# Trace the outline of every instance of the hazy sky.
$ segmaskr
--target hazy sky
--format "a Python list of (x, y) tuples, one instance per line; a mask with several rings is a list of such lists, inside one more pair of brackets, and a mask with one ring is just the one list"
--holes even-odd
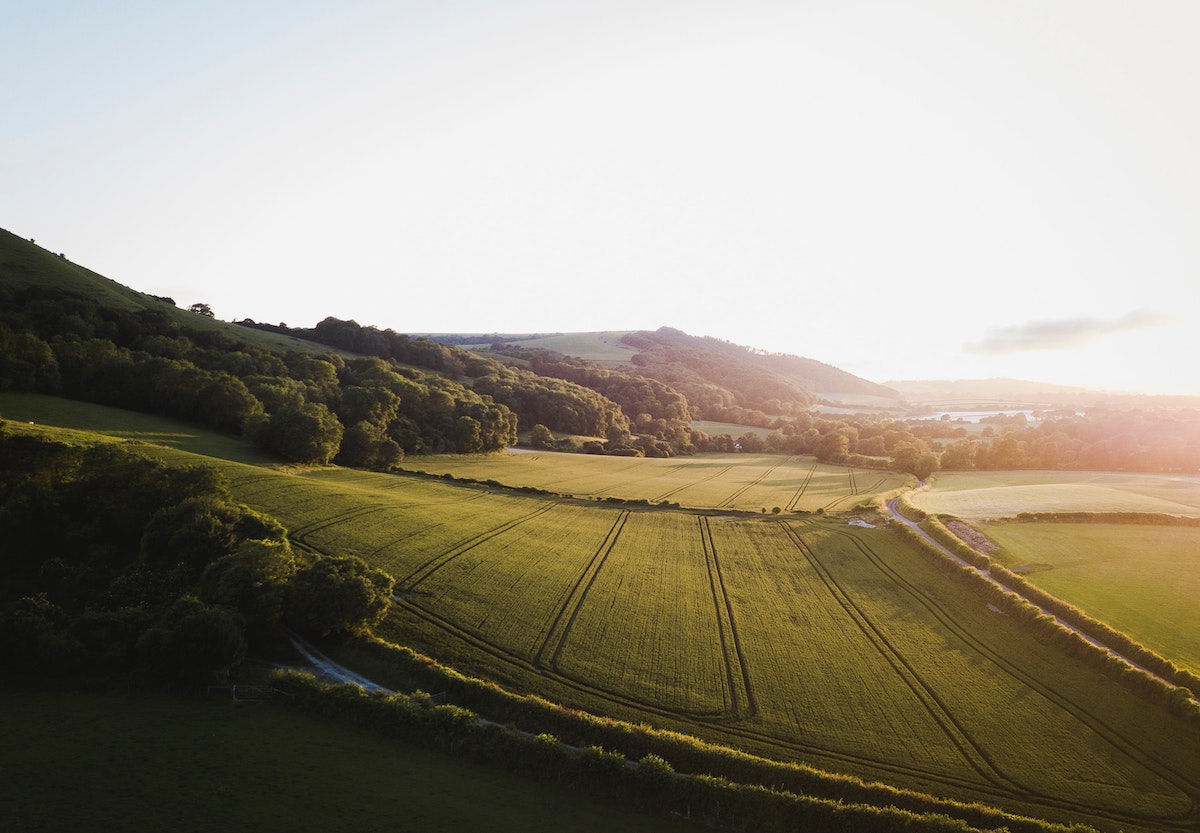
[(6, 2), (0, 42), (5, 120), (0, 136), (0, 225), (138, 290), (211, 305), (218, 317), (311, 326), (327, 314), (406, 332), (535, 332), (672, 327), (828, 362), (873, 380), (1007, 376), (1120, 390), (1200, 392), (1200, 3), (1084, 0), (736, 2), (357, 2), (78, 2)]

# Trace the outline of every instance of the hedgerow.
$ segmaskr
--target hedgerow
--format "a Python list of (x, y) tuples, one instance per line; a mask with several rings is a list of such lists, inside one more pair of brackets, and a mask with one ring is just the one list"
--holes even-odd
[[(596, 743), (568, 743), (546, 730), (535, 733), (485, 719), (459, 704), (435, 704), (428, 694), (371, 694), (352, 684), (329, 685), (301, 672), (276, 672), (273, 685), (284, 694), (275, 701), (326, 718), (344, 721), (369, 731), (483, 763), (503, 765), (507, 770), (584, 789), (598, 795), (620, 798), (648, 811), (683, 816), (719, 829), (773, 831), (975, 831), (1003, 825), (1010, 831), (1091, 831), (1082, 825), (1067, 826), (1014, 816), (977, 805), (958, 804), (811, 770), (806, 774), (809, 781), (825, 779), (840, 795), (825, 796), (799, 790), (778, 776), (804, 767), (768, 761), (661, 731), (621, 724), (620, 740), (641, 736), (664, 748), (708, 758), (708, 764), (729, 764), (739, 759), (765, 777), (743, 779), (728, 766), (714, 766), (715, 775), (698, 768), (688, 775), (676, 771), (685, 766), (656, 752), (630, 753)], [(546, 716), (553, 710), (593, 727), (618, 724), (501, 692), (493, 686), (457, 677), (460, 686), (491, 689), (497, 699), (526, 700)], [(376, 648), (405, 654), (391, 645)], [(911, 810), (900, 803), (928, 805)]]

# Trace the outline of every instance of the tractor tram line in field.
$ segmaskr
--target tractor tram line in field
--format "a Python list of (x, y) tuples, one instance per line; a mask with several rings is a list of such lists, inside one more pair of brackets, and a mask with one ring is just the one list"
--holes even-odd
[[(617, 542), (630, 514), (629, 510), (622, 510), (605, 537), (581, 573), (560, 607), (533, 659), (533, 667), (541, 672), (544, 666), (543, 658), (553, 642), (554, 648), (549, 660), (549, 668), (558, 674), (558, 662), (571, 630), (590, 590)], [(566, 622), (562, 624), (565, 616)]]
[(727, 465), (717, 470), (705, 477), (699, 478), (667, 491), (650, 499), (651, 501), (656, 503), (664, 501), (689, 488), (705, 483), (709, 482), (724, 475), (735, 467), (731, 465)]
[(813, 568), (819, 579), (839, 605), (912, 693), (958, 751), (966, 764), (986, 782), (1008, 793), (1024, 791), (1024, 787), (1005, 774), (982, 746), (950, 711), (947, 705), (931, 686), (904, 657), (892, 642), (855, 601), (791, 524), (779, 521), (781, 528)]
[[(368, 558), (374, 563), (396, 549), (406, 549), (407, 575), (397, 579), (393, 620), (446, 640), (536, 690), (538, 677), (552, 690), (575, 693), (588, 711), (608, 705), (622, 713), (659, 719), (680, 730), (773, 757), (782, 756), (871, 778), (896, 778), (939, 791), (1083, 816), (1116, 827), (1132, 825), (1171, 833), (1196, 830), (1200, 778), (1176, 755), (1158, 756), (1154, 748), (1068, 692), (975, 633), (896, 564), (876, 551), (868, 534), (843, 528), (831, 518), (753, 519), (782, 531), (777, 546), (802, 555), (832, 599), (831, 608), (879, 654), (881, 675), (895, 674), (916, 721), (928, 726), (929, 743), (942, 751), (928, 761), (779, 729), (771, 723), (772, 701), (788, 692), (778, 688), (765, 668), (755, 677), (755, 623), (739, 592), (737, 551), (710, 510), (729, 507), (783, 465), (778, 462), (706, 511), (659, 508), (613, 509), (610, 516), (586, 523), (587, 534), (570, 547), (572, 562), (562, 562), (554, 591), (504, 633), (440, 604), (425, 582), (458, 558), (493, 541), (475, 554), (516, 550), (505, 536), (524, 525), (534, 540), (553, 541), (551, 530), (566, 521), (537, 520), (559, 506), (580, 506), (580, 499), (544, 496), (503, 509), (508, 518), (479, 516), (474, 528), (491, 527), (450, 544), (444, 532), (454, 529), (449, 517), (396, 527), (382, 544), (378, 514), (414, 507), (455, 506), (493, 494), (487, 490), (454, 488), (459, 496), (449, 501), (377, 496), (370, 504), (354, 503), (348, 494), (337, 494), (330, 513), (318, 518), (306, 492), (298, 502), (285, 500), (291, 491), (259, 487), (267, 477), (246, 473), (236, 481), (241, 495), (287, 506), (297, 522), (289, 536), (299, 547), (318, 552), (330, 548), (334, 528), (375, 527)], [(994, 690), (1007, 691), (1012, 684), (1043, 699), (1027, 732), (1044, 725), (1052, 734), (1085, 731), (1113, 752), (1074, 776), (1082, 786), (1115, 773), (1113, 788), (1162, 798), (1122, 804), (1117, 798), (1097, 802), (1071, 793), (1067, 776), (1042, 785), (1035, 769), (1027, 769), (988, 724), (972, 724), (973, 692), (946, 689), (947, 672), (879, 614), (880, 608), (847, 580), (847, 555), (855, 551), (888, 584), (915, 603), (913, 610), (985, 663), (1013, 680)], [(675, 669), (704, 669), (707, 690), (671, 700), (637, 674), (654, 673), (656, 658), (638, 657), (634, 677), (605, 676), (583, 662), (596, 605), (608, 599), (630, 552), (658, 552), (653, 546), (665, 546), (692, 600), (689, 616), (699, 615), (709, 648), (707, 660), (685, 652), (675, 658)], [(814, 461), (801, 480), (791, 479), (786, 510), (792, 512), (833, 474)], [(720, 465), (653, 498), (658, 503), (695, 486), (727, 477), (734, 465)], [(863, 479), (849, 469), (841, 485), (851, 494), (831, 494), (827, 509), (862, 496)], [(844, 538), (850, 544), (826, 551), (805, 533), (808, 528)], [(444, 525), (439, 543), (403, 543)], [(688, 534), (678, 524), (689, 514), (697, 520)], [(872, 473), (872, 493), (889, 479)], [(451, 578), (438, 576), (439, 587)]]
[(758, 485), (783, 465), (792, 462), (793, 458), (784, 458), (786, 459), (766, 469), (758, 476), (736, 490), (716, 505), (718, 509), (730, 507), (744, 494), (752, 488)]
[(1074, 812), (1083, 812), (1120, 822), (1170, 824), (1171, 829), (1190, 830), (1200, 816), (1200, 784), (1142, 749), (1137, 743), (1074, 701), (1061, 694), (979, 639), (925, 593), (892, 567), (854, 533), (839, 530), (835, 533), (852, 541), (858, 550), (882, 573), (939, 621), (946, 629), (974, 651), (1017, 682), (1035, 692), (1087, 727), (1114, 749), (1175, 788), (1190, 802), (1186, 812), (1171, 817), (1136, 815), (1102, 810), (1092, 805), (1082, 804), (1044, 793), (1026, 785), (1020, 785), (1019, 797), (1036, 797), (1039, 803)]
[(729, 696), (729, 717), (734, 720), (749, 720), (758, 713), (758, 706), (750, 679), (749, 664), (743, 650), (737, 628), (732, 605), (726, 585), (707, 516), (699, 516), (698, 521), (718, 628)]
[(795, 510), (798, 505), (800, 500), (810, 484), (819, 465), (815, 460), (797, 489), (785, 506), (784, 510), (790, 512)]
[(548, 501), (533, 511), (499, 525), (481, 533), (463, 540), (453, 547), (430, 559), (396, 582), (400, 586), (407, 592), (413, 589), (447, 564), (480, 545), (550, 511), (558, 505), (558, 501)]

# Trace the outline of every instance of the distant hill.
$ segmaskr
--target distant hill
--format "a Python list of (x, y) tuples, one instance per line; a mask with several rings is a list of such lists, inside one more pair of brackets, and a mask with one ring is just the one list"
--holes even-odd
[(683, 394), (696, 418), (748, 425), (764, 424), (773, 417), (797, 415), (820, 403), (839, 402), (849, 398), (874, 398), (896, 407), (902, 396), (891, 389), (813, 359), (764, 351), (715, 338), (694, 336), (667, 326), (654, 331), (605, 331), (582, 333), (559, 333), (535, 336), (494, 334), (488, 337), (438, 334), (432, 338), (481, 350), (484, 342), (490, 341), (488, 351), (527, 364), (534, 361), (543, 372), (565, 373), (563, 359), (568, 359), (654, 380)]
[(280, 334), (247, 329), (178, 307), (174, 300), (142, 293), (49, 251), (29, 240), (0, 228), (0, 290), (9, 293), (17, 293), (31, 288), (79, 295), (94, 301), (102, 308), (128, 313), (151, 311), (169, 316), (178, 326), (195, 331), (226, 334), (237, 339), (278, 351), (327, 352), (329, 348)]

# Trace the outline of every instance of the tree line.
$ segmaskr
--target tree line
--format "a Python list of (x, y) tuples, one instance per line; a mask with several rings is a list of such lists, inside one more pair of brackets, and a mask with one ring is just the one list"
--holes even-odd
[(195, 421), (218, 430), (246, 436), (287, 461), (390, 468), (407, 453), (495, 451), (516, 443), (517, 418), (511, 409), (445, 376), (371, 358), (344, 360), (338, 353), (275, 352), (220, 332), (185, 330), (164, 309), (116, 310), (81, 295), (33, 287), (5, 296), (0, 320), (0, 389), (34, 391)]

